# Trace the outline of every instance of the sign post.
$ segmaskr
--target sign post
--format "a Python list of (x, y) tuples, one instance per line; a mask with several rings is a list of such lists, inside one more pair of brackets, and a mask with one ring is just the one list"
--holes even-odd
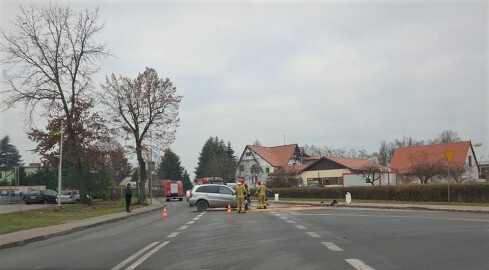
[(448, 171), (447, 175), (448, 189), (448, 202), (450, 202), (450, 169), (450, 164), (452, 160), (455, 153), (454, 151), (446, 151), (444, 152), (448, 162)]

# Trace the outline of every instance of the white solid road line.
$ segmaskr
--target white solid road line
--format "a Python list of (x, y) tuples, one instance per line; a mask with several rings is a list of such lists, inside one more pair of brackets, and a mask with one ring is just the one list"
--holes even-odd
[(321, 242), (323, 245), (332, 251), (343, 251), (343, 249), (339, 247), (335, 244), (331, 242)]
[(134, 269), (160, 249), (169, 243), (171, 243), (168, 241), (166, 241), (164, 242), (153, 249), (143, 256), (142, 257), (127, 268), (125, 269), (128, 270), (132, 270)]
[(153, 242), (153, 243), (144, 248), (138, 252), (134, 254), (119, 264), (110, 270), (118, 270), (120, 269), (131, 261), (133, 260), (140, 255), (160, 242)]
[(179, 235), (180, 232), (174, 232), (170, 234), (166, 237), (169, 238), (174, 238)]
[(293, 215), (298, 216), (325, 216), (348, 217), (360, 217), (383, 218), (398, 218), (415, 219), (419, 219), (442, 220), (459, 221), (468, 222), (482, 222), (489, 223), (489, 220), (480, 219), (476, 219), (454, 218), (433, 217), (413, 216), (409, 216), (395, 215), (391, 216), (387, 215), (379, 215), (357, 214), (328, 214), (324, 213), (318, 214), (303, 213), (289, 212)]
[(315, 238), (319, 238), (322, 237), (318, 234), (314, 232), (305, 232), (310, 236)]
[(369, 266), (362, 261), (357, 259), (345, 259), (346, 263), (347, 262), (356, 269), (359, 270), (375, 270), (375, 269)]

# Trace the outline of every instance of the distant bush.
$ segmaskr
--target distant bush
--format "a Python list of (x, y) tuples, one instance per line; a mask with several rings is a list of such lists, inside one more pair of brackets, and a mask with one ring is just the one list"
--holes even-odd
[[(272, 192), (280, 194), (280, 198), (317, 198), (340, 199), (345, 198), (345, 193), (350, 192), (355, 199), (364, 200), (379, 200), (402, 201), (419, 201), (446, 202), (448, 198), (448, 184), (410, 184), (408, 185), (386, 186), (331, 187), (288, 188), (274, 188)], [(450, 184), (450, 201), (457, 202), (489, 203), (489, 184), (484, 183), (478, 184)]]

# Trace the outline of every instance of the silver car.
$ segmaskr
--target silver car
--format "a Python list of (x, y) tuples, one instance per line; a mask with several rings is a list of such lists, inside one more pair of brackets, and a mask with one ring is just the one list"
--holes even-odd
[(59, 196), (57, 196), (56, 200), (58, 203), (58, 199), (61, 198), (61, 203), (72, 203), (76, 204), (79, 202), (80, 198), (80, 194), (78, 190), (69, 190), (67, 191), (62, 191)]
[(187, 203), (189, 207), (196, 206), (198, 211), (201, 212), (205, 211), (209, 208), (225, 208), (229, 205), (234, 208), (237, 206), (237, 200), (235, 192), (229, 187), (225, 185), (211, 184), (203, 184), (201, 185), (196, 185), (191, 191), (186, 193)]

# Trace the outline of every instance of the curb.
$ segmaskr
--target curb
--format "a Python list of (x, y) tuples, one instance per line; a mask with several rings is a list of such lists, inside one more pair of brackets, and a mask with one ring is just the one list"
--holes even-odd
[(273, 203), (280, 204), (294, 204), (307, 205), (317, 207), (331, 207), (352, 208), (363, 208), (384, 209), (388, 209), (409, 210), (430, 211), (449, 212), (472, 213), (489, 214), (489, 206), (487, 210), (483, 209), (482, 210), (476, 209), (468, 209), (446, 208), (442, 208), (434, 206), (433, 207), (429, 206), (407, 206), (385, 205), (371, 205), (353, 204), (349, 205), (343, 204), (338, 204), (334, 206), (329, 206), (329, 203), (322, 204), (315, 202), (301, 201), (303, 202), (287, 201), (272, 201)]
[[(46, 234), (39, 236), (32, 236), (32, 237), (16, 241), (12, 241), (4, 244), (0, 244), (0, 250), (15, 247), (22, 246), (31, 243), (48, 239), (53, 237), (65, 235), (78, 231), (80, 231), (89, 228), (95, 227), (100, 225), (114, 222), (147, 213), (154, 211), (159, 210), (164, 207), (165, 204), (161, 204), (150, 208), (137, 208), (143, 210), (136, 212), (132, 212), (132, 214), (98, 221), (84, 225), (74, 227), (66, 229), (60, 229), (60, 231), (55, 232)], [(23, 231), (13, 232), (16, 233)], [(118, 212), (113, 214), (119, 214)], [(59, 224), (60, 226), (65, 224)], [(49, 227), (43, 227), (48, 228)]]

